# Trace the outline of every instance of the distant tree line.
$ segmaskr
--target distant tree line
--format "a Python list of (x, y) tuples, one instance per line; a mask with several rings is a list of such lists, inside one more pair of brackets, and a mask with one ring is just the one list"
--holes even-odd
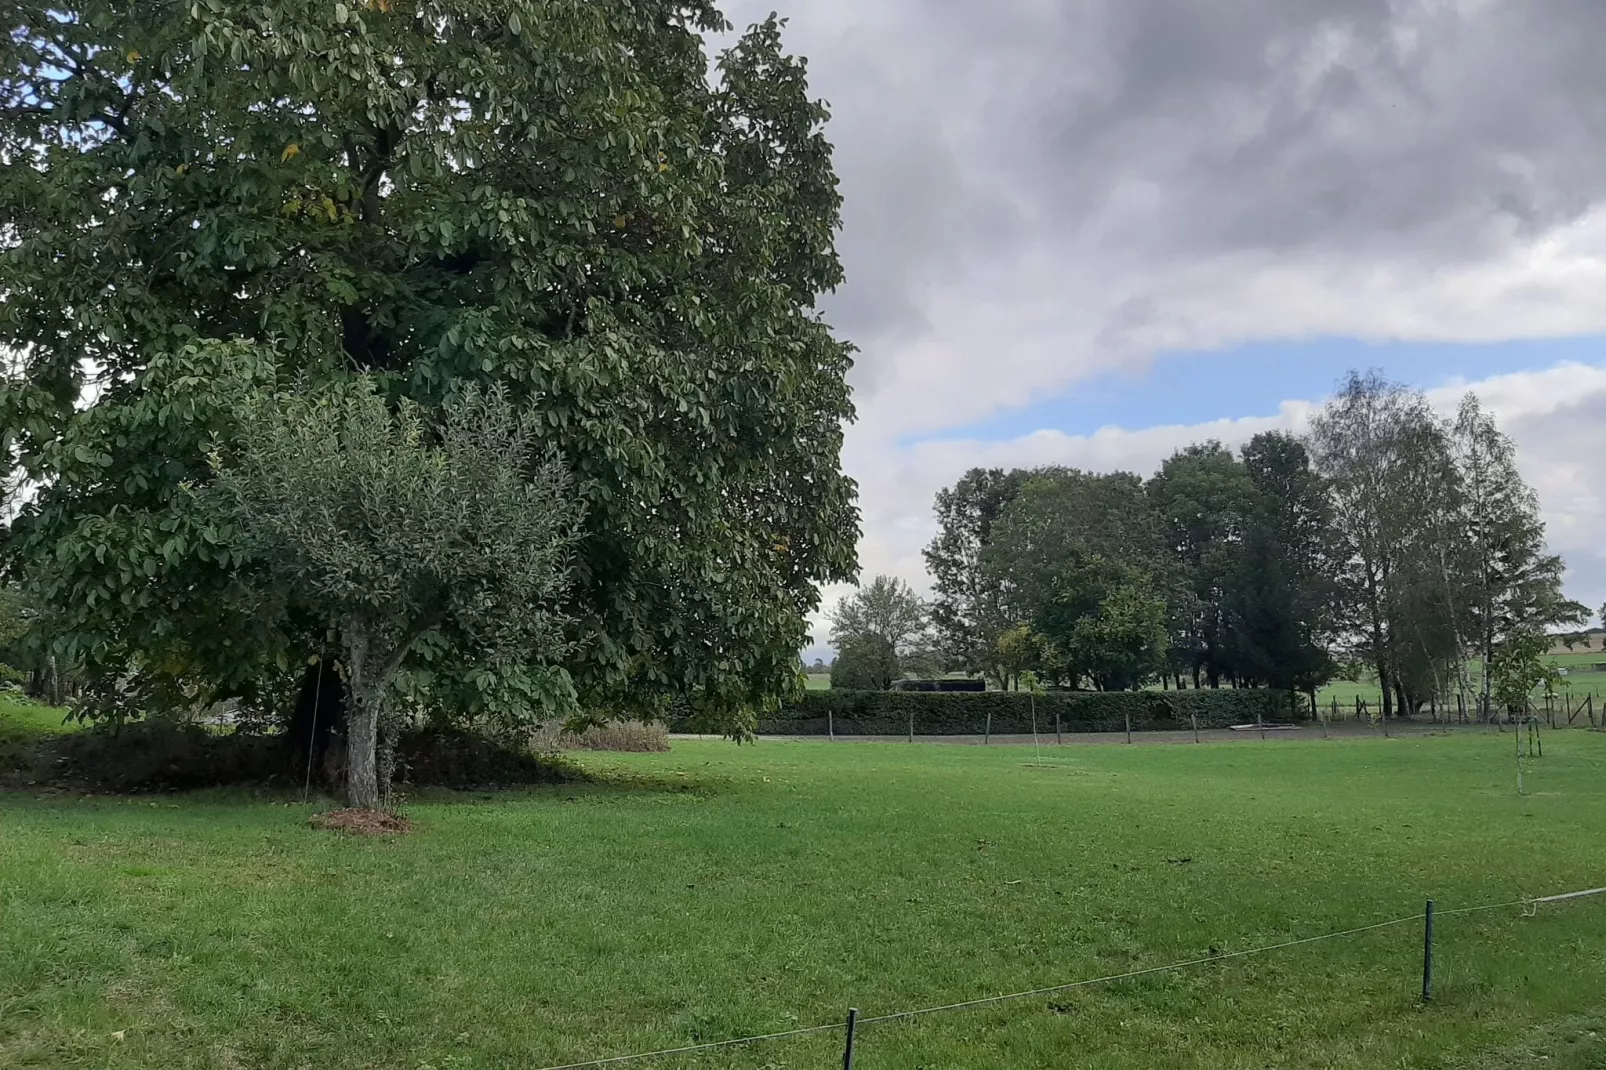
[[(1459, 693), (1483, 704), (1518, 699), (1543, 678), (1548, 629), (1586, 620), (1586, 608), (1562, 595), (1563, 561), (1546, 551), (1537, 498), (1516, 470), (1514, 446), (1470, 393), (1452, 421), (1438, 416), (1421, 393), (1371, 373), (1352, 373), (1299, 437), (1282, 431), (1257, 434), (1236, 453), (1213, 440), (1174, 452), (1149, 479), (1130, 472), (1099, 474), (1054, 465), (1026, 470), (973, 469), (936, 497), (939, 532), (924, 552), (936, 593), (928, 611), (935, 651), (948, 668), (986, 675), (997, 687), (1011, 687), (1027, 671), (1067, 688), (1260, 686), (1309, 693), (1336, 676), (1371, 671), (1380, 685), (1384, 715), (1414, 713), (1433, 697)], [(851, 612), (839, 622), (849, 657), (863, 660), (868, 630), (854, 627)], [(882, 656), (919, 652), (924, 634), (908, 632), (891, 646)]]

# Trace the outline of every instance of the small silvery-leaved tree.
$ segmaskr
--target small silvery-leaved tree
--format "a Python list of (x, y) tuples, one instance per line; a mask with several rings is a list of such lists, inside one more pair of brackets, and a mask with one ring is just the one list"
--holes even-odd
[(287, 601), (324, 622), (339, 639), (350, 697), (344, 773), (350, 806), (374, 808), (387, 788), (388, 769), (380, 769), (381, 733), (392, 729), (388, 708), (399, 673), (425, 662), (454, 661), (505, 707), (523, 705), (527, 712), (573, 712), (574, 690), (558, 660), (567, 653), (562, 605), (570, 583), (571, 555), (581, 512), (564, 467), (552, 456), (538, 456), (532, 414), (518, 412), (501, 389), (470, 387), (444, 407), (442, 423), (433, 428), (418, 407), (405, 399), (393, 410), (367, 378), (317, 392), (255, 396), (245, 409), (242, 445), (231, 455), (214, 451), (215, 490), (233, 512), (247, 554), (275, 576)]

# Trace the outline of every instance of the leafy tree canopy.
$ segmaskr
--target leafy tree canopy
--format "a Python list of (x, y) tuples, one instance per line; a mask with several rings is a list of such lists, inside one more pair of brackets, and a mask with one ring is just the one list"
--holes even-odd
[(666, 0), (282, 0), (258, 4), (76, 1), (12, 4), (0, 91), (1, 346), (21, 356), (0, 397), (0, 429), (37, 493), (14, 526), (9, 561), (59, 614), (51, 622), (57, 648), (130, 703), (198, 689), (246, 696), (272, 689), (262, 667), (298, 658), (320, 642), (316, 621), (291, 617), (265, 630), (228, 532), (195, 515), (180, 487), (209, 479), (207, 444), (239, 434), (231, 383), (267, 390), (371, 374), (383, 395), (434, 410), (466, 383), (503, 384), (515, 404), (539, 411), (541, 440), (565, 458), (586, 513), (567, 610), (582, 635), (568, 664), (584, 697), (611, 708), (650, 707), (671, 691), (732, 716), (789, 687), (819, 583), (851, 576), (858, 523), (852, 483), (838, 469), (849, 353), (814, 312), (815, 297), (842, 279), (832, 240), (840, 209), (820, 105), (808, 96), (803, 62), (783, 54), (776, 20), (756, 26), (720, 57), (712, 85), (701, 34), (724, 25), (712, 6)]
[(903, 580), (887, 575), (877, 575), (871, 581), (840, 600), (830, 613), (832, 642), (841, 648), (871, 638), (887, 643), (898, 655), (906, 654), (924, 642), (928, 626), (928, 611), (924, 602)]
[[(536, 413), (516, 414), (501, 387), (485, 393), (473, 386), (447, 404), (439, 433), (427, 425), (417, 404), (404, 401), (394, 415), (367, 379), (310, 396), (252, 397), (245, 408), (243, 444), (234, 457), (212, 456), (219, 475), (207, 502), (234, 523), (248, 561), (264, 569), (277, 601), (312, 618), (337, 639), (352, 701), (346, 736), (346, 781), (352, 806), (375, 807), (390, 775), (377, 761), (377, 744), (395, 732), (385, 714), (399, 675), (406, 671), (415, 701), (516, 719), (575, 713), (575, 694), (561, 660), (569, 649), (562, 607), (570, 579), (572, 551), (581, 513), (561, 463), (537, 455)], [(258, 608), (267, 617), (277, 608), (270, 602)]]
[(890, 642), (877, 635), (863, 635), (855, 638), (839, 648), (830, 670), (830, 680), (832, 689), (865, 690), (887, 690), (900, 675), (899, 659)]

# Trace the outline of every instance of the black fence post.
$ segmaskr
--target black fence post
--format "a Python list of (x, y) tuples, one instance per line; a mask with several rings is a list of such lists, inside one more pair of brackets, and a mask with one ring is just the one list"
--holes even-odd
[(910, 706), (908, 721), (908, 742), (914, 743), (914, 722), (915, 714), (913, 705)]
[(849, 1008), (846, 1024), (846, 1036), (843, 1063), (844, 1070), (852, 1070), (854, 1058), (855, 1031), (858, 1014), (857, 1008)]
[(990, 739), (992, 715), (990, 707), (986, 714), (986, 718), (984, 730), (984, 744), (990, 744)]
[(1427, 1003), (1431, 1002), (1432, 996), (1434, 901), (1430, 899), (1426, 901), (1425, 914), (1422, 993), (1422, 1002)]
[(1132, 732), (1130, 720), (1130, 710), (1124, 712), (1125, 724), (1126, 744), (1132, 744)]
[(1063, 745), (1061, 715), (1057, 705), (1056, 704), (1055, 718), (1056, 745)]

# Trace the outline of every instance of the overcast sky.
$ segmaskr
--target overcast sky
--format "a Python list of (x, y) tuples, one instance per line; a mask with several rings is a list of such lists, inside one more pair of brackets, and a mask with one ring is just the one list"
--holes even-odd
[(833, 108), (830, 136), (846, 202), (839, 244), (849, 281), (825, 303), (829, 320), (862, 350), (853, 376), (860, 419), (850, 430), (843, 463), (861, 485), (863, 575), (889, 571), (927, 588), (920, 549), (932, 536), (931, 497), (973, 465), (1067, 464), (1148, 472), (1175, 447), (1211, 435), (1233, 444), (1268, 426), (1297, 426), (1348, 367), (1376, 365), (1449, 405), (1466, 387), (1477, 389), (1519, 443), (1522, 466), (1543, 497), (1553, 547), (1568, 558), (1570, 593), (1596, 607), (1606, 598), (1606, 553), (1595, 546), (1606, 523), (1606, 207), (1606, 2), (1586, 0), (727, 0), (725, 11), (741, 27), (779, 7), (789, 48), (808, 57), (811, 85)]

